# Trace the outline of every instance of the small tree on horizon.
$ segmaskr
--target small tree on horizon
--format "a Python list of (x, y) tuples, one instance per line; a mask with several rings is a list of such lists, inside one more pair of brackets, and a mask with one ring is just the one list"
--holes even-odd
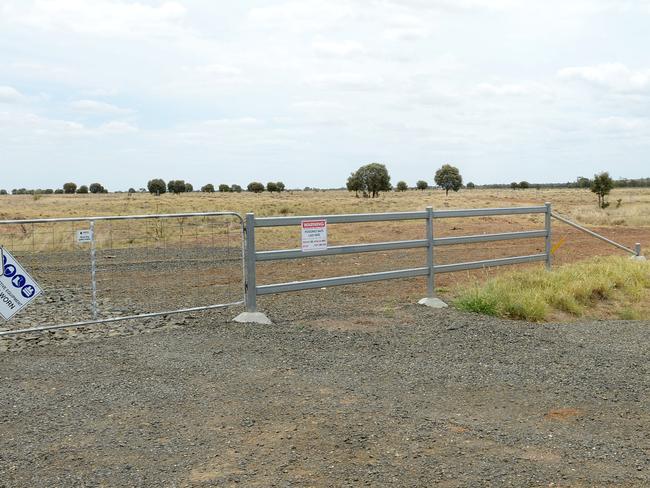
[[(353, 171), (348, 178), (346, 183), (346, 187), (348, 191), (354, 191), (357, 198), (359, 197), (358, 192), (363, 190), (362, 187), (362, 183), (357, 173)], [(313, 189), (307, 186), (304, 191), (310, 191)]]
[(263, 192), (265, 188), (263, 184), (259, 182), (252, 182), (248, 184), (247, 188), (248, 192), (259, 193)]
[(418, 180), (416, 184), (416, 188), (419, 190), (426, 190), (428, 187), (428, 183), (424, 180)]
[(530, 186), (529, 182), (524, 180), (519, 183), (519, 188), (523, 189), (527, 189), (531, 187)]
[(242, 192), (242, 188), (241, 186), (237, 184), (232, 184), (230, 188), (231, 191), (236, 193), (240, 193)]
[(210, 183), (207, 184), (201, 187), (201, 192), (208, 193), (213, 193), (215, 190), (214, 185)]
[(516, 182), (513, 182), (510, 184), (510, 188), (514, 190), (516, 190), (519, 186), (520, 185)]
[(447, 197), (450, 190), (458, 192), (462, 186), (462, 176), (461, 176), (458, 168), (445, 163), (440, 169), (437, 170), (434, 179), (436, 184), (445, 190)]
[(159, 178), (154, 178), (156, 179), (149, 180), (147, 184), (147, 188), (150, 193), (155, 195), (156, 194), (162, 194), (166, 193), (167, 189), (167, 185), (166, 185), (164, 180)]
[(366, 192), (373, 198), (377, 197), (381, 191), (390, 191), (392, 188), (388, 171), (385, 165), (380, 163), (371, 163), (361, 167), (348, 178), (347, 186), (348, 190), (357, 192), (358, 197), (358, 191)]
[(231, 187), (227, 184), (220, 184), (218, 188), (219, 190), (219, 192), (226, 193), (231, 192), (233, 191)]
[(399, 192), (403, 192), (408, 190), (408, 185), (407, 183), (403, 181), (399, 181), (396, 185), (396, 191)]
[(77, 189), (77, 185), (76, 184), (72, 182), (68, 182), (63, 185), (63, 192), (66, 194), (73, 194), (75, 193)]
[(184, 185), (185, 188), (184, 189), (185, 192), (190, 192), (190, 193), (194, 191), (193, 186), (191, 183), (187, 182)]
[(86, 194), (89, 192), (88, 188), (89, 187), (85, 185), (81, 185), (76, 191), (76, 193), (81, 194)]
[(468, 182), (466, 186), (469, 189), (475, 189), (476, 185), (472, 182)]
[(606, 202), (606, 197), (611, 191), (613, 189), (614, 183), (608, 172), (604, 172), (594, 175), (590, 188), (592, 192), (596, 193), (598, 197), (598, 205), (601, 209), (605, 209), (609, 206), (609, 202)]
[(89, 189), (90, 193), (96, 194), (99, 193), (104, 193), (108, 191), (99, 183), (94, 183), (90, 184)]
[(275, 182), (268, 182), (266, 186), (266, 190), (270, 193), (277, 192), (278, 190), (277, 183)]

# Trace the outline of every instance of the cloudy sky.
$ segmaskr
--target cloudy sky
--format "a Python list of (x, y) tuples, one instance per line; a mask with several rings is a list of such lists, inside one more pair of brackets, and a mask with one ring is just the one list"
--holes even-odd
[(447, 162), (459, 167), (466, 180), (481, 183), (526, 180), (537, 182), (565, 181), (606, 169), (617, 177), (650, 177), (650, 0), (239, 0), (137, 1), (115, 0), (0, 0), (0, 188), (57, 187), (69, 180), (84, 183), (99, 181), (114, 190), (145, 186), (148, 178), (185, 179), (195, 184), (282, 180), (290, 187), (343, 185), (348, 174), (365, 162), (385, 162), (394, 181), (432, 180), (435, 169)]

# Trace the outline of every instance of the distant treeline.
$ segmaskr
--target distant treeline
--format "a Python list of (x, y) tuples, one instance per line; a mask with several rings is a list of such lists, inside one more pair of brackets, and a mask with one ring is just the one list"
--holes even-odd
[[(527, 187), (532, 188), (541, 189), (568, 188), (579, 188), (590, 189), (593, 179), (582, 177), (578, 177), (575, 181), (563, 183), (529, 183)], [(650, 178), (642, 178), (632, 179), (624, 178), (622, 179), (614, 180), (614, 188), (641, 188), (650, 187)], [(488, 184), (482, 185), (476, 184), (475, 188), (498, 189), (507, 189), (514, 188), (513, 183), (507, 184)], [(518, 188), (522, 188), (519, 184)]]

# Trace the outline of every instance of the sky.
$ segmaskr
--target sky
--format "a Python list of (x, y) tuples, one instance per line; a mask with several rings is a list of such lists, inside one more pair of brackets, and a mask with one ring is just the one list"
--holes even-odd
[(96, 181), (113, 190), (144, 187), (150, 178), (183, 179), (197, 186), (283, 180), (288, 187), (343, 187), (349, 174), (364, 163), (386, 163), (394, 183), (403, 179), (413, 186), (419, 178), (432, 182), (435, 170), (447, 162), (459, 168), (465, 180), (480, 184), (516, 181), (561, 182), (607, 170), (615, 177), (650, 177), (650, 0), (247, 0), (137, 1), (115, 0), (0, 0), (0, 188), (57, 188), (67, 181), (87, 184)]

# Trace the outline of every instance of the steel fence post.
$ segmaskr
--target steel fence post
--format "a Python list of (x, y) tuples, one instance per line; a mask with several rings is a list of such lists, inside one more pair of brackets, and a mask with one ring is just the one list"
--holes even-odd
[(427, 249), (427, 266), (429, 271), (428, 280), (427, 298), (434, 298), (435, 294), (435, 283), (434, 260), (433, 219), (433, 208), (430, 206), (426, 208), (427, 214), (426, 229), (428, 246)]
[(245, 229), (246, 237), (246, 256), (245, 260), (246, 278), (245, 288), (246, 290), (246, 311), (252, 313), (257, 312), (256, 297), (256, 269), (255, 246), (255, 217), (254, 213), (246, 213), (246, 225)]
[(92, 314), (93, 320), (97, 320), (98, 315), (97, 296), (96, 271), (96, 258), (95, 235), (95, 221), (90, 221), (91, 247), (90, 258), (91, 256), (91, 275), (92, 297)]
[(641, 245), (640, 243), (636, 243), (635, 248), (635, 252), (637, 257), (640, 257), (641, 255)]
[(551, 253), (552, 245), (552, 207), (551, 203), (547, 202), (545, 204), (546, 208), (545, 217), (545, 226), (546, 236), (545, 243), (546, 265), (546, 270), (551, 270), (552, 264), (552, 257)]

